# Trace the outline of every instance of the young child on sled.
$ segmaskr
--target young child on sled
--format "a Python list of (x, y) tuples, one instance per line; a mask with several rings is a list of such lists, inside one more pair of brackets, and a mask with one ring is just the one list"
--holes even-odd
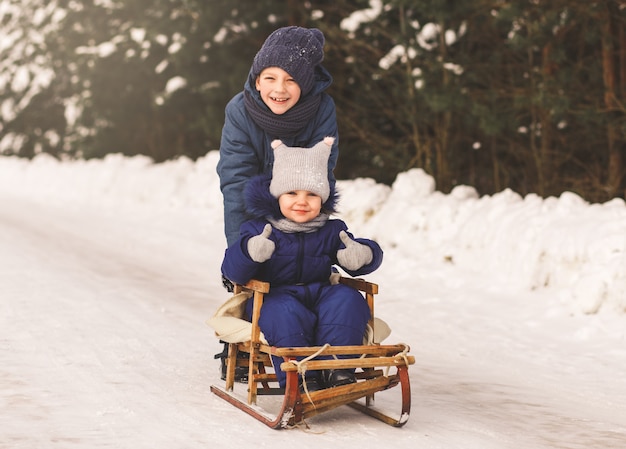
[[(335, 211), (337, 196), (328, 178), (328, 160), (334, 138), (328, 137), (311, 148), (288, 147), (280, 141), (271, 142), (274, 149), (274, 164), (271, 176), (261, 175), (250, 179), (245, 191), (246, 211), (254, 218), (241, 224), (239, 237), (226, 251), (222, 266), (223, 275), (235, 283), (244, 284), (253, 278), (269, 282), (272, 288), (265, 297), (260, 316), (259, 325), (269, 344), (278, 347), (293, 347), (333, 345), (361, 345), (370, 314), (368, 305), (359, 292), (345, 285), (332, 282), (333, 265), (338, 265), (353, 277), (373, 272), (381, 265), (383, 254), (379, 245), (371, 240), (353, 237), (342, 220), (329, 218), (329, 214)], [(306, 372), (306, 382), (308, 390), (332, 387), (356, 382), (353, 370), (326, 370), (322, 372)], [(276, 357), (273, 362), (279, 384), (284, 388), (286, 376), (279, 368), (282, 359)], [(251, 300), (246, 313), (251, 314)]]

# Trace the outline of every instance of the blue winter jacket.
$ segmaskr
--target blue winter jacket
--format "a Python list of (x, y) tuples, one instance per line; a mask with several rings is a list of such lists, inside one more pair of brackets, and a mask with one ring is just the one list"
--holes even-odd
[[(315, 232), (307, 233), (303, 232), (287, 233), (274, 228), (269, 238), (275, 242), (275, 250), (271, 258), (266, 262), (258, 263), (251, 259), (247, 250), (247, 245), (250, 238), (260, 234), (268, 221), (262, 217), (282, 218), (277, 200), (269, 194), (269, 186), (270, 178), (265, 175), (251, 179), (246, 189), (246, 200), (249, 213), (257, 217), (244, 223), (241, 227), (240, 237), (226, 251), (222, 266), (222, 273), (233, 282), (244, 284), (253, 278), (270, 282), (272, 286), (320, 283), (328, 282), (333, 265), (339, 265), (336, 257), (337, 251), (346, 247), (338, 236), (341, 230), (345, 231), (353, 240), (366, 245), (372, 250), (373, 258), (371, 263), (355, 271), (345, 270), (351, 276), (365, 275), (377, 269), (382, 262), (383, 252), (377, 243), (369, 239), (355, 238), (348, 232), (344, 221), (337, 219), (332, 219)], [(332, 194), (324, 205), (324, 209), (332, 211), (337, 200), (332, 188)]]
[[(308, 95), (321, 95), (321, 100), (317, 114), (297, 135), (290, 137), (270, 135), (257, 125), (249, 115), (244, 105), (243, 91), (239, 93), (227, 104), (225, 112), (225, 121), (222, 133), (220, 148), (220, 158), (217, 167), (224, 204), (224, 228), (228, 246), (237, 241), (240, 225), (251, 216), (246, 214), (244, 206), (244, 190), (246, 182), (251, 178), (260, 174), (271, 174), (274, 158), (270, 143), (275, 139), (280, 139), (289, 147), (309, 147), (317, 143), (327, 136), (335, 137), (328, 164), (330, 184), (334, 186), (335, 180), (333, 172), (337, 161), (338, 151), (338, 134), (334, 100), (323, 91), (332, 83), (332, 76), (321, 66), (317, 66), (315, 74), (316, 79), (313, 89)], [(255, 87), (255, 80), (250, 73), (243, 89), (252, 93), (255, 100), (267, 108)]]

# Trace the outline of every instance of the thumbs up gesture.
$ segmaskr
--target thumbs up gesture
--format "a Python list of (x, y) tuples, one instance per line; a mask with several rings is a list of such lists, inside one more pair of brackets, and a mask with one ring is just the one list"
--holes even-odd
[(272, 227), (268, 222), (265, 226), (261, 234), (255, 236), (249, 239), (247, 247), (250, 256), (252, 260), (258, 263), (262, 263), (270, 259), (275, 249), (275, 244), (269, 237), (272, 231)]
[(346, 247), (345, 249), (340, 249), (337, 253), (337, 260), (342, 267), (348, 270), (353, 271), (358, 269), (372, 262), (373, 254), (369, 247), (353, 240), (349, 237), (345, 231), (341, 231), (338, 235)]

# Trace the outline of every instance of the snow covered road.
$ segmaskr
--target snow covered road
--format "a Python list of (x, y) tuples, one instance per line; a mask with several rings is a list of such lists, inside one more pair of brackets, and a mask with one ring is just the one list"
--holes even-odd
[(80, 209), (64, 210), (3, 198), (0, 213), (0, 283), (2, 294), (0, 371), (3, 411), (0, 427), (0, 446), (31, 448), (42, 447), (199, 447), (206, 443), (209, 374), (215, 369), (208, 357), (211, 336), (202, 321), (208, 310), (203, 272), (208, 267), (199, 265), (201, 257), (182, 259), (160, 245), (158, 232), (144, 233), (137, 223), (117, 221), (112, 217), (98, 219)]
[(370, 278), (382, 286), (376, 312), (394, 328), (390, 340), (409, 343), (418, 362), (411, 369), (413, 407), (410, 421), (403, 429), (394, 429), (345, 407), (309, 420), (311, 430), (272, 431), (210, 394), (209, 385), (220, 380), (212, 355), (221, 349), (204, 321), (226, 297), (218, 276), (223, 246), (220, 221), (209, 213), (92, 204), (39, 201), (0, 193), (0, 448), (182, 448), (272, 447), (297, 444), (300, 448), (339, 447), (453, 448), (476, 449), (505, 448), (626, 448), (626, 349), (622, 317), (613, 315), (569, 316), (547, 292), (530, 294), (463, 273), (452, 265), (419, 259), (398, 261), (401, 256), (388, 249), (382, 269)]

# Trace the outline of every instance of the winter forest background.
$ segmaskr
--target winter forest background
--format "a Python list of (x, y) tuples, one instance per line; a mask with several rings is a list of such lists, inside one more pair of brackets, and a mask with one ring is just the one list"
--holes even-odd
[(369, 177), (390, 185), (398, 173), (417, 166), (433, 176), (439, 189), (447, 193), (458, 184), (472, 185), (483, 195), (509, 188), (521, 194), (555, 195), (570, 190), (590, 201), (601, 202), (625, 195), (626, 109), (626, 2), (615, 0), (416, 0), (306, 1), (284, 0), (0, 0), (0, 154), (30, 158), (46, 152), (60, 159), (100, 158), (109, 153), (142, 154), (160, 162), (185, 156), (194, 160), (219, 147), (224, 106), (242, 87), (254, 55), (270, 31), (287, 24), (321, 28), (327, 39), (325, 64), (335, 79), (330, 91), (338, 107), (341, 154), (337, 178)]

